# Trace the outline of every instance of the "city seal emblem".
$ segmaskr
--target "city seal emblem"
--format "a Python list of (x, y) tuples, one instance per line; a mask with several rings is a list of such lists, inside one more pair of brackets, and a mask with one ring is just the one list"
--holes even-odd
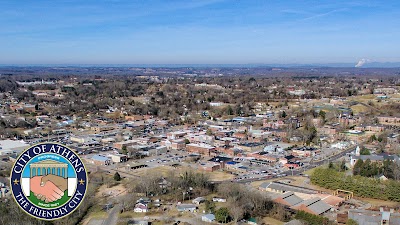
[(41, 143), (32, 146), (22, 152), (16, 160), (12, 169), (10, 178), (12, 193), (16, 202), (23, 211), (36, 218), (43, 220), (55, 220), (67, 216), (77, 209), (84, 198), (86, 193), (88, 180), (86, 170), (83, 163), (77, 154), (67, 147), (63, 145), (55, 143)]

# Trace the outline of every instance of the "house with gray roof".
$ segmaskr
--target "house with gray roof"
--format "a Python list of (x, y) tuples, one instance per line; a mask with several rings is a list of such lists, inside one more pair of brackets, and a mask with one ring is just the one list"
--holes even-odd
[(202, 203), (206, 200), (204, 197), (198, 197), (192, 200), (193, 205), (194, 204), (197, 204), (198, 205)]
[(176, 207), (179, 212), (189, 212), (187, 211), (194, 212), (197, 208), (197, 206), (193, 204), (179, 204), (181, 205), (177, 205)]
[(211, 223), (212, 222), (215, 220), (215, 215), (213, 214), (206, 214), (202, 216), (202, 221)]

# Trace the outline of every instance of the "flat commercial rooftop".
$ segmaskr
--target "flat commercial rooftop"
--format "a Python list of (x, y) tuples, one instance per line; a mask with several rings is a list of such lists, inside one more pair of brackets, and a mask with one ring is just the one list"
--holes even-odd
[(3, 150), (12, 150), (22, 148), (27, 148), (29, 145), (24, 142), (20, 141), (10, 140), (0, 140), (0, 151)]

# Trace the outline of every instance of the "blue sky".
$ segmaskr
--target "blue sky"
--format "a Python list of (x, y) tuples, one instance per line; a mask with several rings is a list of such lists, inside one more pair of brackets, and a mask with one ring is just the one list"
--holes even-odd
[(400, 62), (400, 1), (387, 0), (383, 1), (329, 0), (302, 1), (270, 0), (109, 0), (2, 0), (0, 4), (0, 64), (236, 64), (257, 63), (272, 64), (303, 63), (355, 63), (362, 58), (382, 62)]

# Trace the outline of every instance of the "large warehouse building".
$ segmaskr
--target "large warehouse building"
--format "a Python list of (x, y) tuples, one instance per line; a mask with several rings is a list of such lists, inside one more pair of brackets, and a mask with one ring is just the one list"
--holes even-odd
[(29, 145), (22, 141), (8, 140), (0, 140), (0, 155), (4, 155), (17, 154), (21, 153), (23, 150), (29, 147)]

